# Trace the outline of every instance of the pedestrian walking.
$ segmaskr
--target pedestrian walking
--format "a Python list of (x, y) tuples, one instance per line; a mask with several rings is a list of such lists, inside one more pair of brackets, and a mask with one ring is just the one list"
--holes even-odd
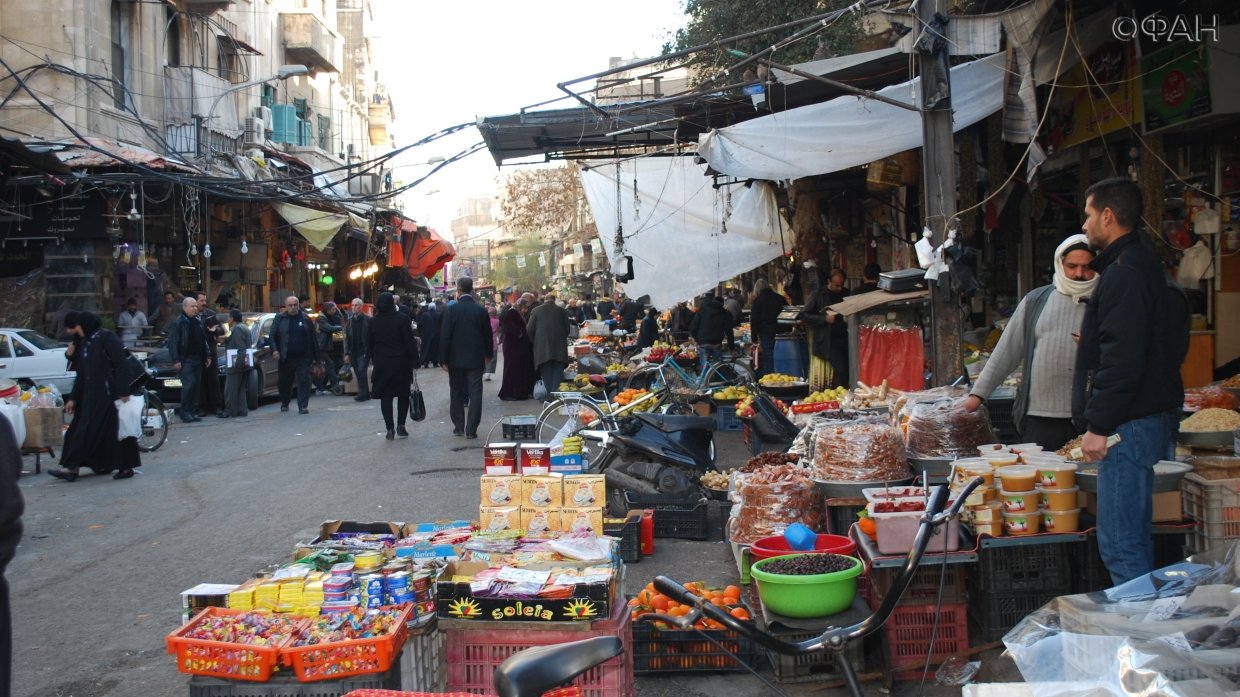
[[(383, 292), (376, 301), (377, 316), (366, 322), (365, 354), (374, 361), (372, 393), (380, 402), (380, 407), (386, 428), (385, 439), (392, 440), (396, 437), (409, 437), (405, 425), (409, 412), (411, 381), (416, 359), (416, 343), (410, 316), (398, 311), (393, 294)], [(393, 415), (392, 400), (396, 400), (396, 411)]]
[(178, 370), (181, 381), (181, 399), (179, 407), (181, 421), (188, 423), (202, 420), (196, 413), (205, 372), (213, 365), (214, 348), (209, 342), (204, 327), (198, 320), (198, 303), (194, 297), (185, 297), (182, 302), (182, 315), (170, 326), (167, 344), (174, 370)]
[(69, 482), (76, 481), (81, 467), (86, 466), (101, 475), (116, 470), (113, 479), (125, 479), (133, 476), (133, 469), (141, 465), (136, 438), (118, 439), (119, 423), (116, 401), (129, 402), (129, 387), (133, 380), (124, 348), (116, 334), (102, 327), (100, 318), (92, 312), (81, 312), (76, 329), (84, 338), (77, 376), (72, 391), (65, 403), (64, 412), (74, 417), (66, 433), (61, 456), (61, 468), (48, 471), (51, 476)]
[(498, 395), (502, 401), (519, 401), (529, 399), (532, 393), (536, 377), (532, 346), (526, 328), (526, 322), (523, 315), (528, 303), (523, 296), (500, 316), (500, 324), (502, 339), (501, 343), (504, 360), (504, 367), (501, 385)]
[[(458, 295), (455, 303), (444, 311), (440, 335), (439, 355), (449, 376), (450, 414), (455, 434), (477, 439), (477, 430), (481, 420), (482, 375), (486, 359), (493, 355), (493, 337), (488, 315), (483, 307), (477, 303), (472, 293), (474, 281), (469, 276), (457, 280)], [(468, 390), (468, 416), (465, 412), (464, 392)]]
[(555, 295), (549, 293), (544, 297), (544, 301), (530, 313), (527, 328), (533, 350), (534, 362), (546, 391), (548, 401), (554, 391), (558, 391), (568, 362), (567, 345), (570, 322), (568, 312), (557, 304)]
[(844, 286), (845, 276), (841, 269), (832, 269), (828, 284), (821, 287), (811, 295), (798, 318), (809, 328), (811, 357), (809, 381), (811, 389), (816, 390), (828, 387), (847, 386), (849, 379), (849, 356), (847, 323), (843, 316), (829, 309), (831, 305), (837, 304), (850, 294)]
[(491, 356), (487, 361), (484, 370), (484, 381), (491, 381), (496, 370), (499, 352), (500, 327), (498, 308), (493, 304), (488, 304), (487, 308), (489, 320), (492, 331), (492, 345), (493, 351)]
[(24, 511), (24, 503), (18, 483), (22, 462), (15, 436), (10, 424), (6, 422), (0, 425), (0, 697), (9, 697), (11, 693), (12, 626), (8, 584), (4, 574), (7, 566), (14, 556), (22, 535), (21, 517)]
[(440, 364), (439, 341), (439, 334), (442, 322), (442, 317), (440, 309), (435, 302), (427, 302), (418, 320), (418, 335), (421, 339), (421, 346), (420, 365), (427, 367), (436, 366)]
[(766, 279), (758, 279), (754, 285), (755, 296), (751, 306), (750, 328), (759, 347), (759, 368), (757, 372), (758, 377), (774, 372), (774, 358), (776, 339), (779, 330), (778, 317), (788, 303), (783, 296), (771, 289)]
[(245, 325), (240, 310), (234, 309), (229, 312), (231, 330), (225, 344), (226, 352), (233, 349), (237, 352), (232, 364), (226, 368), (226, 375), (224, 393), (224, 411), (220, 418), (243, 417), (248, 416), (247, 382), (251, 366), (249, 349), (252, 345), (252, 334), (249, 327)]
[(331, 355), (334, 334), (343, 330), (344, 319), (335, 302), (325, 302), (315, 324), (320, 360), (324, 366), (323, 376), (315, 386), (320, 394), (332, 391), (339, 382), (337, 368)]
[(354, 298), (351, 303), (347, 324), (345, 325), (344, 364), (352, 366), (358, 388), (354, 401), (362, 402), (371, 399), (367, 372), (370, 364), (370, 355), (367, 341), (370, 318), (364, 311), (364, 304), (361, 298)]
[(318, 345), (315, 339), (313, 323), (301, 308), (301, 304), (297, 297), (291, 296), (285, 300), (285, 311), (277, 315), (272, 324), (270, 340), (273, 348), (273, 355), (279, 364), (278, 385), (282, 412), (288, 412), (295, 381), (299, 414), (309, 414), (308, 403), (311, 390), (310, 369), (311, 364), (318, 361)]
[[(209, 346), (208, 355), (216, 359), (217, 349), (225, 332), (222, 319), (211, 306), (205, 293), (197, 293), (198, 318)], [(200, 390), (199, 411), (203, 416), (213, 414), (217, 416), (223, 413), (223, 398), (218, 366), (213, 360), (214, 369), (203, 371), (203, 379)]]

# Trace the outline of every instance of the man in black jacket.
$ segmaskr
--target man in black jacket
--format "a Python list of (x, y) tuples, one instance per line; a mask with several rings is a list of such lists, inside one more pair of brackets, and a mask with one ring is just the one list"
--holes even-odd
[(202, 420), (196, 413), (205, 372), (218, 383), (218, 377), (214, 371), (204, 370), (212, 367), (215, 352), (202, 324), (197, 318), (199, 308), (197, 300), (187, 296), (182, 303), (182, 315), (170, 326), (167, 344), (174, 370), (178, 370), (181, 381), (180, 419), (187, 423)]
[[(1184, 396), (1176, 353), (1183, 327), (1172, 327), (1164, 271), (1151, 245), (1137, 229), (1143, 205), (1139, 185), (1126, 178), (1113, 178), (1097, 182), (1086, 191), (1084, 231), (1091, 246), (1100, 251), (1090, 266), (1102, 276), (1085, 309), (1076, 361), (1073, 411), (1087, 429), (1081, 447), (1087, 460), (1099, 462), (1097, 527), (1100, 553), (1115, 586), (1153, 570), (1152, 511), (1153, 465), (1164, 455), (1177, 423)], [(1122, 440), (1108, 448), (1107, 439), (1117, 434)]]
[(333, 389), (339, 382), (339, 378), (335, 364), (330, 354), (332, 347), (334, 334), (343, 330), (345, 321), (335, 302), (328, 301), (323, 304), (323, 309), (316, 321), (316, 338), (320, 356), (325, 368), (323, 377), (315, 387), (322, 393)]
[(782, 310), (788, 303), (784, 297), (770, 288), (766, 279), (759, 279), (754, 283), (755, 296), (751, 306), (750, 324), (752, 332), (759, 345), (759, 363), (758, 378), (774, 371), (775, 340), (779, 329), (778, 316)]
[(730, 349), (735, 347), (732, 315), (724, 307), (721, 299), (709, 294), (704, 299), (700, 308), (693, 318), (690, 325), (690, 333), (698, 345), (700, 366), (703, 372), (711, 361), (717, 361), (722, 358), (722, 345), (725, 341)]
[(18, 483), (21, 467), (21, 458), (13, 430), (6, 420), (0, 418), (0, 697), (9, 697), (11, 688), (11, 674), (12, 632), (8, 585), (4, 575), (7, 565), (15, 555), (22, 533), (21, 517), (24, 511), (24, 504)]
[(370, 318), (364, 313), (364, 303), (361, 298), (354, 298), (351, 303), (348, 321), (345, 327), (345, 338), (343, 358), (345, 365), (352, 365), (358, 388), (358, 393), (354, 400), (360, 402), (369, 400), (370, 396), (367, 372), (369, 365), (369, 357), (366, 344), (368, 323)]
[(273, 321), (270, 338), (273, 354), (279, 364), (278, 385), (282, 412), (289, 411), (293, 383), (296, 379), (299, 414), (308, 414), (308, 404), (311, 387), (309, 372), (311, 363), (318, 360), (318, 349), (313, 324), (306, 313), (301, 310), (301, 304), (297, 297), (291, 296), (285, 300), (285, 312), (279, 313)]
[[(495, 353), (489, 313), (474, 299), (472, 278), (463, 277), (457, 280), (458, 298), (444, 310), (439, 335), (439, 355), (442, 366), (449, 374), (450, 413), (455, 435), (475, 439), (481, 419), (482, 378), (485, 362)], [(468, 415), (466, 418), (464, 394), (468, 393)]]

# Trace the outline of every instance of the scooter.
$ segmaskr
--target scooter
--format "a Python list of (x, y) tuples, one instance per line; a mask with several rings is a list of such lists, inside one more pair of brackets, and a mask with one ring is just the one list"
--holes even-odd
[(590, 472), (604, 474), (607, 482), (609, 514), (622, 518), (628, 508), (624, 493), (674, 495), (688, 497), (704, 494), (699, 484), (700, 475), (714, 468), (715, 454), (713, 439), (715, 420), (708, 416), (641, 413), (618, 420), (618, 430), (582, 432), (583, 437), (601, 443), (601, 451), (591, 462)]

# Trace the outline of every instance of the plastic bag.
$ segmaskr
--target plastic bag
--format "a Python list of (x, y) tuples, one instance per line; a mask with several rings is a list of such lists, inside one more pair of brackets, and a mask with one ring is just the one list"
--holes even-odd
[(762, 538), (780, 534), (792, 523), (801, 523), (814, 530), (821, 530), (824, 522), (823, 499), (815, 484), (799, 465), (787, 464), (767, 467), (751, 474), (738, 474), (735, 478), (735, 490), (730, 494), (734, 503), (728, 524), (729, 540), (741, 544), (750, 544)]
[(829, 481), (894, 481), (912, 476), (906, 458), (903, 436), (899, 429), (893, 426), (884, 417), (874, 416), (845, 421), (821, 421), (815, 425), (811, 475), (814, 479)]
[(142, 434), (142, 423), (143, 401), (132, 397), (125, 401), (119, 400), (115, 401), (118, 414), (118, 440), (123, 440), (130, 437), (139, 438)]
[(540, 378), (535, 384), (533, 389), (532, 398), (536, 400), (543, 400), (547, 398), (548, 394), (547, 389), (542, 380)]
[(929, 458), (951, 458), (974, 455), (977, 446), (995, 442), (996, 438), (990, 424), (988, 413), (984, 405), (971, 412), (964, 408), (967, 397), (957, 397), (939, 401), (913, 403), (904, 409), (907, 420), (907, 449), (910, 456)]

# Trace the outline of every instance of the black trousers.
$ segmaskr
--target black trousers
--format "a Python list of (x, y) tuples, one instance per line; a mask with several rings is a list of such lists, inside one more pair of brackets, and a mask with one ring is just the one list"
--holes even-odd
[[(467, 369), (449, 368), (450, 416), (455, 432), (462, 432), (470, 436), (476, 436), (481, 419), (482, 379), (483, 369)], [(468, 393), (468, 415), (466, 411), (464, 396)]]
[(199, 402), (199, 398), (204, 371), (203, 360), (202, 356), (187, 356), (182, 359), (182, 367), (180, 371), (180, 378), (182, 383), (181, 390), (180, 414), (182, 419), (191, 418), (195, 415)]
[(211, 366), (203, 368), (201, 372), (202, 381), (198, 407), (208, 416), (222, 410), (223, 404), (223, 397), (218, 372), (218, 367), (213, 359)]
[(1073, 424), (1071, 418), (1057, 418), (1026, 415), (1022, 420), (1020, 427), (1021, 438), (1025, 441), (1035, 443), (1042, 446), (1044, 450), (1052, 452), (1057, 450), (1080, 433)]
[[(380, 399), (380, 408), (387, 430), (393, 430), (397, 426), (404, 427), (408, 416), (410, 404), (410, 396), (407, 391), (393, 398), (389, 397)], [(396, 405), (396, 418), (394, 423), (392, 404), (394, 398)]]
[(297, 388), (297, 401), (299, 409), (304, 409), (308, 407), (311, 384), (309, 374), (309, 358), (305, 356), (283, 359), (279, 362), (278, 389), (282, 406), (286, 406), (291, 402), (293, 384), (295, 379)]

